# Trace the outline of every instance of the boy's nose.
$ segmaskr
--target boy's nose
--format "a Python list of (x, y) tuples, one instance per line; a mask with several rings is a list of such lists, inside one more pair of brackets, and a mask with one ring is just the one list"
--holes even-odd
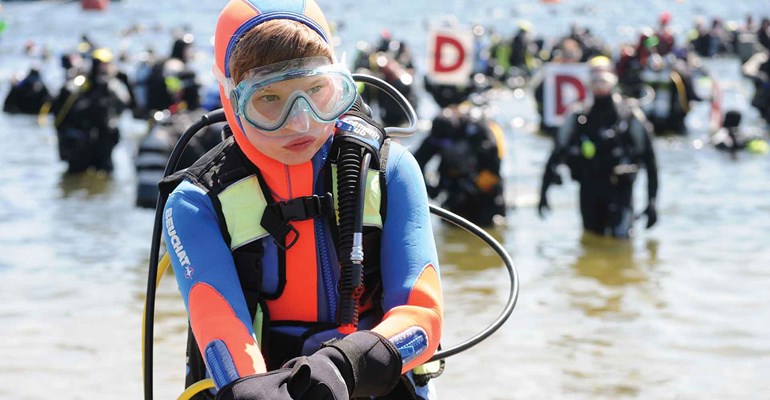
[(302, 133), (307, 132), (310, 128), (310, 117), (309, 113), (312, 112), (304, 99), (299, 99), (293, 106), (286, 123), (285, 127), (293, 131)]

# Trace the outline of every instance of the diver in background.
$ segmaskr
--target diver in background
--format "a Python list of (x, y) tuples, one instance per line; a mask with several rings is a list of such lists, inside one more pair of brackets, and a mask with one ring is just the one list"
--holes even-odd
[(178, 108), (191, 109), (196, 109), (200, 107), (200, 101), (198, 91), (200, 87), (197, 81), (197, 75), (188, 65), (191, 55), (194, 38), (191, 33), (182, 33), (174, 40), (169, 57), (165, 59), (156, 59), (152, 53), (148, 52), (137, 71), (135, 86), (138, 101), (134, 109), (134, 117), (144, 119), (150, 118), (157, 111), (170, 110), (173, 114)]
[[(481, 104), (475, 104), (468, 100), (470, 87), (459, 87), (447, 85), (430, 85), (429, 89), (442, 110), (432, 121), (431, 130), (414, 154), (425, 175), (427, 163), (434, 158), (439, 158), (436, 183), (426, 178), (429, 197), (441, 200), (441, 206), (481, 226), (489, 226), (503, 222), (506, 212), (506, 206), (504, 194), (504, 181), (501, 176), (502, 160), (505, 154), (504, 141), (502, 128), (484, 114)], [(478, 95), (471, 95), (475, 99), (479, 99)]]
[(118, 120), (121, 114), (129, 105), (131, 101), (128, 89), (122, 81), (116, 77), (116, 71), (112, 63), (112, 52), (105, 48), (97, 48), (90, 53), (91, 65), (87, 75), (78, 75), (66, 82), (52, 103), (51, 112), (55, 117), (54, 125), (57, 131), (59, 152), (60, 158), (68, 163), (67, 173), (82, 172), (89, 168), (110, 172), (113, 170), (112, 151), (120, 138)]
[(595, 102), (589, 106), (577, 105), (568, 116), (555, 137), (554, 149), (546, 164), (542, 182), (538, 212), (542, 219), (550, 208), (546, 196), (548, 187), (552, 184), (561, 184), (562, 180), (555, 167), (563, 163), (570, 167), (572, 178), (580, 183), (580, 208), (584, 229), (597, 234), (625, 238), (629, 237), (634, 219), (633, 208), (633, 185), (638, 171), (642, 166), (647, 169), (648, 201), (644, 213), (647, 217), (647, 229), (657, 223), (656, 200), (658, 188), (657, 166), (651, 139), (651, 128), (640, 109), (630, 102), (613, 93), (618, 80), (612, 69), (612, 64), (608, 58), (601, 56), (590, 59), (591, 85)]
[(39, 66), (32, 66), (26, 76), (18, 81), (14, 79), (11, 83), (11, 87), (3, 103), (3, 111), (9, 113), (15, 113), (35, 115), (39, 113), (45, 103), (51, 100), (51, 95), (41, 77)]

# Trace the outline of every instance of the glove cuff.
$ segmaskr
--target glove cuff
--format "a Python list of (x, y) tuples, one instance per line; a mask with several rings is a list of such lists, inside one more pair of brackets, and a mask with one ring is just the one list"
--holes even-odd
[[(402, 361), (400, 354), (394, 344), (386, 338), (372, 331), (357, 331), (341, 339), (327, 342), (320, 351), (331, 359), (337, 366), (346, 382), (351, 397), (361, 397), (380, 396), (389, 393), (397, 384), (401, 375)], [(334, 356), (331, 352), (339, 353)]]
[(257, 398), (275, 398), (281, 386), (288, 377), (290, 370), (281, 369), (262, 374), (243, 377), (231, 382), (218, 390), (214, 400), (245, 400)]

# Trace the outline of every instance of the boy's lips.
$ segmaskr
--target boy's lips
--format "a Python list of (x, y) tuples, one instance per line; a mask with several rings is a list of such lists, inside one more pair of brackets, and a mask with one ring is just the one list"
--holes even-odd
[(302, 151), (309, 147), (314, 141), (314, 137), (305, 136), (297, 139), (293, 140), (283, 147), (286, 149), (292, 151)]

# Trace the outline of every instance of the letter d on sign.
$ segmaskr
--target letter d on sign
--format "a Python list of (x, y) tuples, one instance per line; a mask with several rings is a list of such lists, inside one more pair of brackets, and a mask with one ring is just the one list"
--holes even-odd
[(458, 28), (456, 29), (431, 29), (428, 36), (427, 67), (426, 76), (432, 84), (453, 85), (468, 85), (473, 66), (473, 32), (469, 29)]
[[(450, 72), (459, 68), (463, 64), (465, 57), (465, 52), (462, 44), (457, 40), (455, 38), (441, 35), (436, 35), (436, 50), (434, 55), (435, 71), (441, 73)], [(451, 64), (444, 61), (453, 61)]]
[[(556, 97), (556, 114), (560, 116), (564, 114), (568, 105), (569, 105), (576, 101), (583, 101), (586, 96), (586, 89), (582, 82), (574, 76), (564, 75), (555, 75)], [(566, 86), (572, 86), (575, 91), (570, 91)]]
[(543, 122), (545, 126), (552, 127), (557, 127), (561, 126), (564, 120), (566, 112), (571, 104), (577, 101), (583, 101), (592, 95), (587, 89), (586, 82), (590, 79), (588, 65), (584, 63), (563, 64), (559, 63), (546, 63), (543, 67), (544, 80), (543, 85)]

